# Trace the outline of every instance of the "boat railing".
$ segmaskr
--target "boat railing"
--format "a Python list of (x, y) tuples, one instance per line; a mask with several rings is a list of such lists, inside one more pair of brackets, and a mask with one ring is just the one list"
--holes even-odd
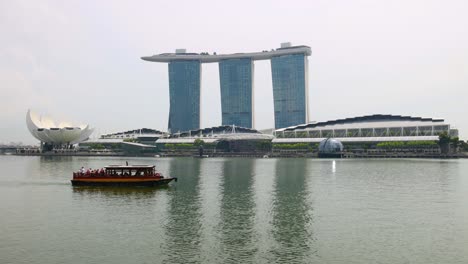
[(100, 171), (94, 172), (96, 171), (89, 171), (83, 172), (77, 171), (79, 172), (73, 172), (73, 176), (74, 178), (79, 177), (148, 177), (163, 178), (165, 177), (161, 174), (156, 172), (157, 173), (139, 175), (123, 174), (117, 174), (119, 173), (111, 174)]

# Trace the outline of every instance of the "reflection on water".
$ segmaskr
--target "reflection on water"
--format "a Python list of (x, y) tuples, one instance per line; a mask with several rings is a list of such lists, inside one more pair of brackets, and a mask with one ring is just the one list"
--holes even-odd
[(309, 255), (311, 251), (317, 251), (313, 248), (313, 233), (309, 232), (312, 221), (312, 205), (308, 203), (307, 198), (308, 195), (306, 179), (308, 175), (306, 171), (307, 159), (296, 159), (290, 160), (278, 159), (276, 165), (273, 225), (273, 236), (276, 242), (275, 247), (271, 251), (277, 263), (292, 263), (296, 262), (303, 263), (311, 260)]
[(154, 197), (157, 192), (166, 191), (169, 187), (165, 186), (161, 186), (157, 188), (143, 187), (106, 187), (94, 186), (90, 187), (84, 186), (77, 186), (72, 188), (74, 194), (82, 196), (81, 198), (87, 199), (95, 197), (102, 196), (112, 198), (129, 198), (127, 199), (139, 198), (148, 199)]
[[(220, 158), (212, 159), (183, 158), (55, 157), (30, 157), (0, 156), (0, 213), (0, 263), (265, 263), (468, 263), (468, 160), (445, 161), (423, 160), (340, 160)], [(71, 172), (82, 166), (96, 168), (111, 164), (125, 164), (126, 159), (131, 164), (154, 164), (162, 174), (179, 178), (167, 188), (74, 187), (70, 185)]]
[(200, 190), (201, 216), (200, 221), (202, 225), (201, 231), (201, 256), (200, 263), (221, 263), (223, 259), (222, 256), (222, 247), (220, 231), (221, 223), (221, 210), (222, 184), (223, 180), (221, 176), (223, 171), (225, 160), (221, 159), (213, 159), (209, 161), (202, 161), (200, 183), (199, 192)]
[(223, 255), (223, 262), (228, 263), (250, 263), (257, 249), (257, 245), (253, 242), (253, 236), (255, 233), (253, 229), (254, 217), (254, 205), (252, 189), (254, 159), (231, 159), (224, 162), (223, 174), (221, 206), (221, 239)]
[(166, 256), (163, 263), (179, 263), (198, 262), (200, 250), (200, 238), (201, 221), (200, 208), (201, 206), (199, 196), (200, 166), (203, 160), (190, 158), (181, 158), (170, 160), (170, 176), (180, 179), (169, 192), (169, 204), (167, 222), (165, 226), (167, 240), (164, 246)]

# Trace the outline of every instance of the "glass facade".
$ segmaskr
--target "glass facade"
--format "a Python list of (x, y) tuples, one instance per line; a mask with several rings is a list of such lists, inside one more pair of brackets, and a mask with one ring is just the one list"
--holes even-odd
[(252, 96), (253, 80), (253, 64), (251, 59), (245, 58), (247, 59), (237, 59), (223, 60), (219, 62), (220, 85), (221, 93), (222, 121), (222, 125), (234, 125), (248, 128), (252, 128), (253, 124), (253, 100)]
[(171, 133), (181, 132), (190, 130), (199, 129), (200, 125), (200, 95), (201, 73), (201, 68), (200, 61), (173, 61), (169, 63), (169, 78), (170, 100), (170, 107), (168, 128)]
[(295, 130), (281, 131), (275, 134), (277, 138), (338, 138), (369, 137), (407, 137), (430, 136), (437, 136), (443, 132), (449, 132), (454, 134), (459, 132), (455, 129), (450, 129), (448, 125), (436, 125), (434, 126), (411, 126), (393, 127), (359, 128), (321, 129), (317, 128), (312, 130), (305, 130), (299, 129)]
[(307, 123), (307, 106), (306, 89), (307, 59), (304, 54), (294, 54), (275, 57), (271, 58), (272, 78), (274, 102), (275, 124), (275, 128), (281, 128)]
[(343, 145), (339, 140), (333, 139), (325, 139), (319, 143), (319, 152), (326, 153), (330, 153), (339, 152), (343, 151)]

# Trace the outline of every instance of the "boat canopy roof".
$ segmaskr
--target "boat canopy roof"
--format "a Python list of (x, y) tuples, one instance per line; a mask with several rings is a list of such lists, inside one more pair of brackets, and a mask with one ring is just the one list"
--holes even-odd
[(153, 165), (110, 165), (103, 167), (106, 169), (152, 169), (156, 167)]

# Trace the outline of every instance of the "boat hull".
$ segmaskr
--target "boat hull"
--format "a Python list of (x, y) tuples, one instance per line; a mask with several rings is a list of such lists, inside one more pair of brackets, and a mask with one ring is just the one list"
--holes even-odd
[(137, 187), (135, 186), (148, 187), (166, 186), (173, 180), (177, 181), (177, 178), (153, 179), (111, 179), (97, 178), (93, 179), (89, 178), (87, 179), (75, 179), (71, 180), (72, 186), (130, 186)]

